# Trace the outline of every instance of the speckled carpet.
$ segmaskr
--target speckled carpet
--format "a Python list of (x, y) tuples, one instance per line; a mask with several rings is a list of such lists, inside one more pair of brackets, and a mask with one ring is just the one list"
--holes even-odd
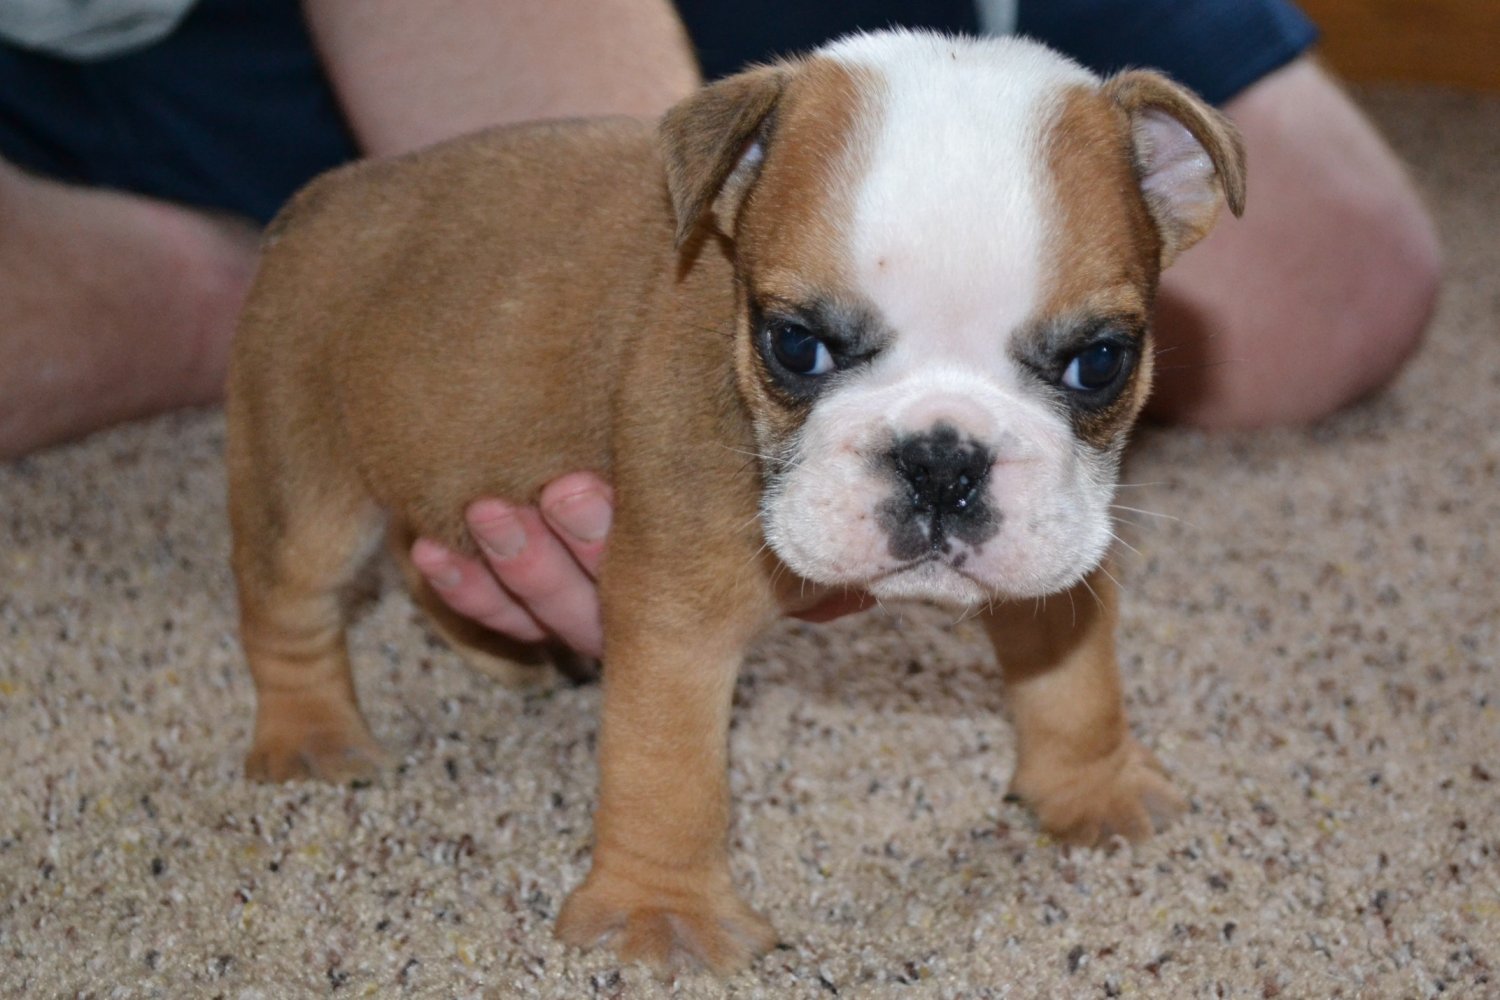
[(0, 996), (11, 997), (1003, 997), (1500, 997), (1500, 213), (1500, 99), (1382, 90), (1365, 96), (1433, 199), (1449, 251), (1450, 280), (1429, 345), (1392, 391), (1314, 429), (1240, 436), (1145, 432), (1127, 471), (1129, 505), (1159, 513), (1129, 527), (1122, 649), (1133, 722), (1192, 799), (1191, 814), (1138, 850), (1064, 852), (1043, 838), (1022, 808), (1001, 801), (1014, 758), (1003, 693), (979, 632), (929, 609), (782, 628), (755, 651), (740, 686), (732, 742), (736, 873), (749, 898), (776, 923), (786, 943), (726, 986), (695, 976), (665, 986), (601, 953), (570, 952), (550, 938), (550, 923), (587, 861), (597, 688), (522, 696), (490, 685), (425, 634), (405, 596), (390, 588), (375, 600), (354, 636), (362, 695), (371, 722), (401, 764), (383, 788), (257, 787), (240, 779), (253, 696), (234, 638), (217, 412), (166, 417), (0, 469)]

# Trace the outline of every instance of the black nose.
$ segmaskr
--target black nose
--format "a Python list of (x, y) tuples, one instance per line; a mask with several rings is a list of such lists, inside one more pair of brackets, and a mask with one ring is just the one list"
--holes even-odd
[(891, 459), (898, 473), (908, 488), (911, 511), (940, 521), (972, 514), (977, 506), (992, 462), (990, 451), (971, 439), (963, 439), (952, 427), (940, 426), (932, 431), (902, 439), (892, 450)]

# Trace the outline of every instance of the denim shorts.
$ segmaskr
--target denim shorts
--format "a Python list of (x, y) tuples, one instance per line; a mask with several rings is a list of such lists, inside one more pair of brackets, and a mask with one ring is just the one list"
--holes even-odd
[[(298, 0), (200, 0), (170, 35), (150, 46), (114, 57), (78, 62), (0, 43), (0, 158), (44, 176), (236, 213), (265, 223), (293, 192), (319, 173), (359, 154), (305, 26)], [(1014, 30), (1047, 43), (1103, 74), (1126, 66), (1156, 66), (1218, 103), (1305, 52), (1317, 35), (1311, 23), (1286, 0), (1018, 0)], [(972, 0), (678, 0), (707, 77), (724, 76), (745, 64), (811, 48), (844, 32), (900, 25), (973, 33), (980, 23)]]

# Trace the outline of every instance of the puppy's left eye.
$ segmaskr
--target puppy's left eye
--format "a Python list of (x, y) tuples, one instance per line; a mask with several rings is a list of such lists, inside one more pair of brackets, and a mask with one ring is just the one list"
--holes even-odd
[(801, 376), (817, 376), (825, 374), (834, 368), (833, 358), (827, 346), (806, 328), (798, 324), (784, 322), (773, 325), (769, 331), (772, 351), (777, 362), (788, 371)]
[(1118, 380), (1126, 368), (1129, 358), (1129, 348), (1110, 341), (1099, 341), (1082, 350), (1070, 360), (1061, 377), (1062, 385), (1077, 392), (1094, 393), (1107, 389)]

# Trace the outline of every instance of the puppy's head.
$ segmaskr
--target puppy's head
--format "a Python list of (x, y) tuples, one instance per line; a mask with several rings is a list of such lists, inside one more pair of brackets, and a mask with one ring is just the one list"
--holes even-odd
[(1067, 588), (1098, 564), (1112, 537), (1110, 510), (1121, 447), (1150, 387), (1149, 313), (1160, 270), (1209, 230), (1223, 200), (1238, 214), (1244, 195), (1243, 154), (1232, 126), (1190, 93), (1153, 72), (1128, 72), (1105, 81), (1036, 43), (1016, 39), (962, 40), (921, 33), (855, 35), (799, 61), (760, 68), (708, 87), (669, 112), (661, 128), (680, 246), (716, 229), (733, 242), (742, 305), (735, 363), (765, 461), (764, 528), (771, 547), (794, 572), (819, 583), (868, 589), (878, 597), (921, 597), (962, 603), (1043, 595)]

